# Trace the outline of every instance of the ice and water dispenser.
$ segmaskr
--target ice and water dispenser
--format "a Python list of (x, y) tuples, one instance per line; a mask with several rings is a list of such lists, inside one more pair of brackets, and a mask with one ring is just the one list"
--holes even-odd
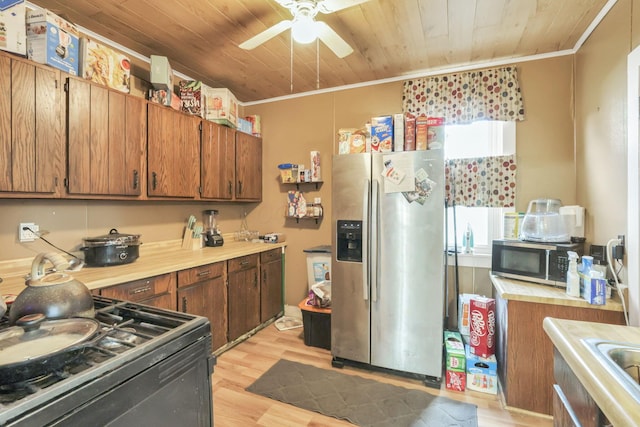
[(362, 262), (363, 243), (362, 240), (362, 228), (363, 222), (355, 220), (337, 220), (337, 251), (336, 256), (338, 261), (357, 262)]

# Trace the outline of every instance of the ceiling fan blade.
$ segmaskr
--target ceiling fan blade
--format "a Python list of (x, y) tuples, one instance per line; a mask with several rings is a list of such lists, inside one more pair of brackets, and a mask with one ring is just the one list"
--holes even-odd
[(327, 14), (351, 7), (363, 3), (370, 1), (368, 0), (321, 0), (318, 4), (318, 10), (323, 13)]
[(321, 21), (316, 21), (315, 24), (317, 34), (320, 40), (324, 43), (340, 58), (342, 58), (354, 52), (350, 45), (343, 40), (334, 30), (325, 23)]
[(240, 44), (239, 47), (246, 50), (251, 50), (281, 33), (288, 29), (292, 26), (292, 20), (283, 20), (253, 37)]

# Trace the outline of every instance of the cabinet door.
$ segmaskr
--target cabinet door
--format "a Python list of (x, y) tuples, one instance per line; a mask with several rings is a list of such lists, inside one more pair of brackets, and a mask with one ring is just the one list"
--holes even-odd
[(199, 186), (200, 155), (200, 120), (159, 105), (148, 104), (148, 179), (147, 190), (149, 196), (185, 198), (195, 198)]
[(283, 310), (283, 303), (282, 280), (283, 275), (282, 256), (282, 250), (280, 248), (261, 253), (261, 256), (261, 306), (261, 324), (280, 314)]
[(70, 194), (113, 195), (140, 195), (140, 172), (142, 168), (144, 144), (146, 136), (145, 101), (78, 79), (68, 78), (67, 82), (69, 173), (68, 190)]
[(235, 131), (225, 126), (205, 120), (202, 124), (201, 165), (201, 182), (202, 190), (201, 197), (209, 199), (231, 200), (233, 197), (233, 187), (235, 167)]
[(258, 255), (252, 255), (235, 259), (228, 261), (228, 288), (229, 330), (229, 341), (232, 341), (255, 328), (260, 324), (260, 292), (258, 270)]
[(236, 187), (235, 191), (237, 200), (246, 200), (261, 201), (262, 195), (262, 139), (242, 132), (236, 132)]
[(64, 141), (62, 137), (62, 117), (60, 81), (60, 72), (51, 68), (39, 66), (26, 61), (0, 55), (0, 191), (26, 193), (36, 193), (57, 196), (61, 193), (65, 156)]
[(204, 316), (208, 318), (210, 322), (212, 335), (212, 352), (227, 344), (227, 324), (228, 320), (227, 301), (226, 268), (226, 262), (221, 262), (188, 269), (178, 272), (178, 311)]

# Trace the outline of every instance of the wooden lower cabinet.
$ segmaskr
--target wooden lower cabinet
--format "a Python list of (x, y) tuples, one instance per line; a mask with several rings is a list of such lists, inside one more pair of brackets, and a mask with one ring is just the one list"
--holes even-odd
[(596, 427), (610, 425), (610, 423), (559, 352), (554, 347), (554, 376), (556, 384), (553, 385), (553, 411), (554, 427)]
[(232, 259), (228, 261), (228, 308), (229, 312), (228, 337), (229, 341), (233, 341), (241, 336), (257, 327), (260, 323), (260, 288), (258, 271), (259, 265), (259, 255), (257, 254)]
[(129, 301), (152, 306), (165, 309), (176, 310), (176, 304), (175, 296), (176, 288), (176, 273), (169, 273), (161, 275), (133, 281), (101, 289), (99, 294), (104, 297)]
[(261, 303), (260, 312), (260, 320), (262, 324), (283, 312), (283, 295), (282, 286), (283, 270), (282, 263), (283, 253), (281, 248), (277, 248), (261, 253), (260, 258), (261, 281), (260, 284), (260, 299)]
[(177, 303), (179, 311), (206, 317), (209, 319), (211, 325), (212, 339), (212, 352), (227, 344), (227, 304), (226, 263), (225, 261), (178, 271)]
[(543, 321), (545, 317), (615, 324), (624, 324), (625, 320), (622, 312), (593, 308), (588, 308), (496, 298), (496, 325), (497, 329), (496, 356), (498, 363), (498, 373), (506, 405), (512, 407), (549, 415), (553, 414), (553, 398), (554, 372), (553, 345), (543, 329)]

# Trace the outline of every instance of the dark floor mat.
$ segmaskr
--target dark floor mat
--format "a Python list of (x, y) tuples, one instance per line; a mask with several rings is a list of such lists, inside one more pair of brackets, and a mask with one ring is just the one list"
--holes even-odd
[(251, 392), (325, 415), (346, 420), (356, 425), (374, 427), (391, 426), (398, 427), (405, 426), (426, 427), (460, 426), (477, 427), (477, 406), (439, 396), (434, 396), (424, 391), (405, 388), (369, 379), (281, 359), (251, 385), (246, 389)]

